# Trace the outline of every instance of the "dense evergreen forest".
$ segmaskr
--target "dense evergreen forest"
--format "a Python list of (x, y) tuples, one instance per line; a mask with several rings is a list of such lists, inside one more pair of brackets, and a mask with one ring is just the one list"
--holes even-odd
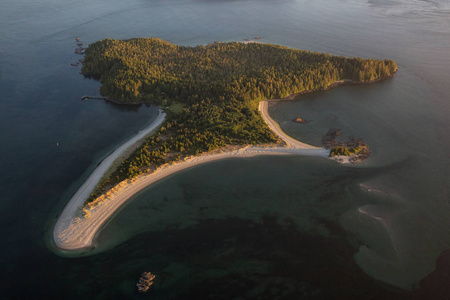
[(102, 85), (100, 90), (103, 95), (124, 102), (143, 102), (165, 107), (175, 103), (183, 103), (185, 107), (182, 112), (168, 112), (167, 120), (155, 135), (149, 139), (126, 160), (108, 179), (104, 180), (88, 201), (92, 201), (100, 194), (122, 180), (150, 171), (160, 165), (192, 155), (196, 155), (230, 145), (274, 143), (278, 141), (262, 119), (257, 109), (259, 101), (266, 99), (282, 98), (288, 95), (315, 90), (325, 89), (337, 81), (348, 79), (358, 82), (369, 82), (392, 76), (397, 69), (396, 62), (389, 60), (380, 60), (345, 57), (294, 49), (276, 45), (256, 43), (216, 43), (191, 47), (178, 46), (156, 38), (136, 38), (128, 40), (116, 40), (106, 39), (92, 44), (87, 48), (82, 71), (87, 76), (92, 76), (101, 80)]

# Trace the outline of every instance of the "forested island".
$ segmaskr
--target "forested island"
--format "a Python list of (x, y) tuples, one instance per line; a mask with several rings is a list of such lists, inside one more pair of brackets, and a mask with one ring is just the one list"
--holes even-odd
[(258, 111), (258, 103), (265, 99), (279, 99), (294, 95), (317, 90), (323, 90), (344, 83), (369, 83), (393, 76), (397, 69), (396, 63), (391, 60), (352, 58), (289, 48), (270, 44), (252, 43), (216, 43), (191, 47), (180, 46), (155, 38), (135, 38), (128, 40), (116, 40), (106, 39), (92, 44), (86, 49), (82, 73), (101, 80), (101, 94), (122, 103), (148, 103), (167, 108), (167, 119), (154, 135), (147, 140), (107, 178), (100, 183), (85, 203), (85, 213), (96, 204), (96, 198), (124, 180), (133, 178), (143, 173), (150, 173), (162, 165), (225, 147), (236, 146), (283, 143), (280, 139), (270, 130)]

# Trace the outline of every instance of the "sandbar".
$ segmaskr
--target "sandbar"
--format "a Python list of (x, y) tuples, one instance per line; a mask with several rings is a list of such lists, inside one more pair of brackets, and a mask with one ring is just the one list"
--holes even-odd
[(248, 157), (260, 155), (304, 155), (329, 157), (329, 150), (300, 142), (283, 132), (276, 121), (271, 118), (268, 112), (268, 100), (260, 102), (259, 109), (263, 118), (273, 132), (279, 136), (287, 145), (283, 147), (277, 146), (246, 146), (236, 150), (210, 153), (190, 157), (176, 163), (163, 165), (152, 173), (141, 175), (133, 179), (124, 181), (106, 194), (106, 200), (100, 205), (92, 209), (89, 218), (82, 217), (81, 208), (104, 174), (116, 159), (130, 146), (156, 128), (164, 121), (165, 115), (162, 111), (151, 125), (121, 146), (103, 161), (74, 195), (64, 209), (55, 226), (53, 236), (55, 245), (62, 250), (75, 251), (93, 247), (95, 237), (105, 224), (124, 203), (141, 190), (177, 172), (202, 164), (233, 157)]

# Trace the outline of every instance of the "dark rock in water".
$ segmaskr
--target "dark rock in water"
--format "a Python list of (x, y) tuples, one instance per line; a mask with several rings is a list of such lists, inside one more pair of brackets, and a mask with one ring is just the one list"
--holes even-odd
[(80, 48), (75, 49), (75, 54), (79, 54), (81, 55), (85, 54), (85, 48), (79, 47)]
[(305, 124), (308, 122), (304, 119), (299, 117), (293, 120), (293, 121), (297, 123), (304, 124)]
[(326, 149), (330, 149), (337, 146), (342, 145), (342, 143), (338, 142), (336, 138), (341, 134), (340, 131), (340, 129), (333, 128), (329, 130), (328, 131), (324, 137), (323, 135), (322, 142), (323, 144)]
[(79, 66), (79, 65), (78, 61), (77, 63), (71, 63), (71, 66)]
[(332, 128), (326, 133), (326, 136), (331, 136), (333, 137), (341, 135), (340, 129)]
[(154, 282), (152, 281), (154, 280), (156, 276), (150, 272), (146, 272), (142, 273), (137, 285), (139, 292), (147, 292)]

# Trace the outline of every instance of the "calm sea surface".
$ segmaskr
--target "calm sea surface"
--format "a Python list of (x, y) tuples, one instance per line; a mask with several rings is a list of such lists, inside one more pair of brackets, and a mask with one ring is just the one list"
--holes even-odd
[[(444, 0), (317, 0), (262, 0), (230, 1), (218, 0), (42, 1), (3, 0), (0, 5), (0, 229), (2, 240), (0, 251), (0, 298), (50, 298), (104, 299), (141, 298), (134, 286), (142, 271), (157, 273), (157, 283), (150, 296), (156, 299), (361, 299), (438, 298), (446, 294), (440, 271), (449, 265), (450, 231), (450, 86), (450, 4)], [(70, 66), (82, 57), (74, 53), (77, 37), (85, 45), (106, 37), (122, 39), (153, 36), (183, 45), (207, 44), (216, 41), (240, 41), (260, 36), (263, 42), (342, 55), (396, 59), (400, 70), (394, 78), (373, 85), (351, 86), (305, 95), (296, 101), (279, 103), (270, 112), (285, 131), (305, 142), (320, 145), (322, 136), (331, 128), (340, 128), (345, 136), (361, 137), (370, 144), (374, 154), (357, 166), (342, 166), (326, 159), (307, 157), (261, 157), (221, 161), (179, 173), (139, 194), (123, 208), (101, 233), (94, 251), (82, 257), (66, 257), (53, 248), (51, 241), (52, 227), (65, 204), (97, 164), (115, 148), (153, 120), (158, 112), (154, 107), (121, 107), (99, 101), (80, 101), (82, 95), (96, 95), (100, 83), (79, 75), (80, 67)], [(290, 121), (298, 116), (311, 120), (306, 126)]]

